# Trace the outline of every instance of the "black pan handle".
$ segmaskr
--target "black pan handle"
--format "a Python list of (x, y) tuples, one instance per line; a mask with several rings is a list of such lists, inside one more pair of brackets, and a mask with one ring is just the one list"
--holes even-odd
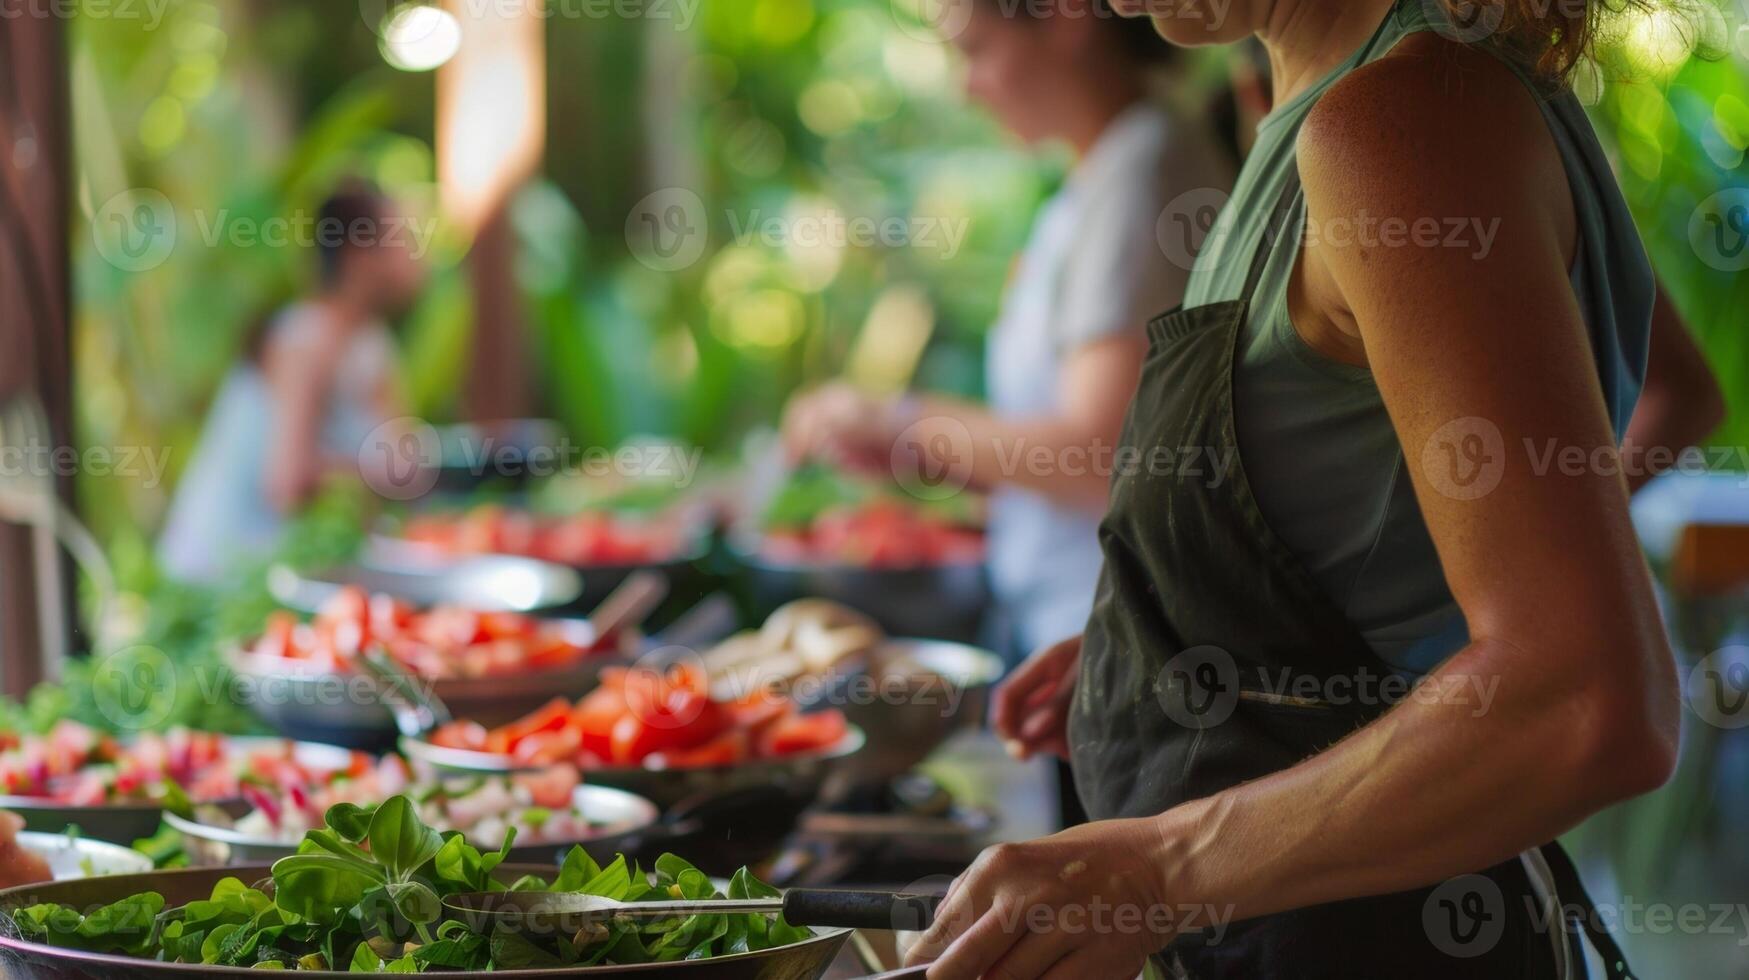
[(931, 924), (942, 896), (871, 891), (791, 888), (784, 893), (783, 913), (785, 920), (795, 925), (865, 929), (921, 931)]

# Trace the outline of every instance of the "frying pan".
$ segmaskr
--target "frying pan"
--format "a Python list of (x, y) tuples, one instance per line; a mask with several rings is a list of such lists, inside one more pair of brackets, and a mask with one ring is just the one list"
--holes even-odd
[[(82, 835), (130, 845), (157, 832), (165, 811), (162, 803), (153, 801), (123, 802), (93, 806), (76, 806), (37, 797), (0, 795), (0, 809), (12, 810), (25, 820), (25, 830), (58, 834), (75, 825)], [(334, 745), (303, 741), (293, 741), (295, 757), (308, 766), (344, 771), (351, 763), (351, 752)], [(233, 736), (226, 739), (240, 757), (255, 751), (278, 747), (286, 741), (278, 738)]]
[[(849, 938), (849, 929), (815, 929), (813, 938), (773, 949), (701, 960), (631, 965), (510, 970), (484, 974), (454, 972), (441, 975), (464, 980), (552, 980), (559, 977), (584, 977), (593, 980), (819, 980)], [(171, 963), (52, 947), (20, 940), (10, 922), (0, 918), (0, 952), (7, 977), (22, 980), (221, 980), (261, 980), (261, 972), (241, 967)], [(148, 890), (162, 893), (168, 907), (208, 898), (214, 885), (224, 877), (236, 877), (248, 883), (270, 876), (269, 866), (185, 869), (24, 886), (0, 891), (0, 913), (50, 901), (88, 910)], [(504, 865), (493, 876), (508, 883), (525, 874), (555, 875), (553, 866)], [(338, 971), (300, 971), (295, 975), (316, 980), (343, 980), (357, 975)]]
[[(586, 838), (519, 841), (510, 852), (510, 861), (535, 863), (546, 862), (580, 844), (597, 860), (608, 860), (649, 834), (659, 821), (658, 809), (649, 800), (606, 786), (582, 785), (574, 789), (573, 804), (595, 824)], [(197, 806), (197, 820), (166, 813), (164, 820), (182, 834), (194, 863), (207, 865), (268, 863), (295, 852), (303, 834), (288, 839), (236, 830), (230, 823), (251, 811), (250, 805), (233, 802), (219, 806), (219, 814)]]

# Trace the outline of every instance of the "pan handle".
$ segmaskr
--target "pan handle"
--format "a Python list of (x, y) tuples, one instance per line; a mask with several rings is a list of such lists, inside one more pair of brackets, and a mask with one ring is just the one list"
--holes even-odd
[(943, 896), (924, 894), (898, 894), (880, 891), (792, 888), (784, 893), (784, 918), (793, 923), (830, 927), (903, 931), (922, 931), (930, 925)]
[(380, 695), (393, 716), (400, 732), (411, 739), (449, 723), (453, 719), (450, 711), (434, 692), (422, 686), (421, 680), (392, 662), (380, 649), (372, 648), (361, 652), (358, 662), (376, 683)]

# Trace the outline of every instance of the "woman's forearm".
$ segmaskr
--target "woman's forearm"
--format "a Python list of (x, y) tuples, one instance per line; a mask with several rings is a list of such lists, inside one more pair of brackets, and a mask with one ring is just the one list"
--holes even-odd
[(1101, 515), (1106, 505), (1115, 451), (1116, 432), (1094, 431), (1099, 427), (1059, 417), (1002, 418), (975, 404), (939, 396), (921, 396), (912, 405), (913, 419), (900, 437), (902, 449), (923, 463), (948, 464), (971, 485), (986, 489), (1002, 486), (1023, 487), (1063, 504)]
[[(1459, 653), (1410, 698), (1337, 745), (1285, 771), (1173, 809), (1158, 818), (1164, 893), (1245, 918), (1347, 898), (1405, 890), (1482, 869), (1550, 840), (1608, 804), (1650, 790), (1666, 779), (1674, 756), (1675, 733), (1614, 679), (1564, 675), (1510, 644), (1480, 640)], [(1647, 690), (1672, 691), (1673, 667), (1666, 678), (1647, 678)], [(1665, 672), (1649, 659), (1647, 669)]]

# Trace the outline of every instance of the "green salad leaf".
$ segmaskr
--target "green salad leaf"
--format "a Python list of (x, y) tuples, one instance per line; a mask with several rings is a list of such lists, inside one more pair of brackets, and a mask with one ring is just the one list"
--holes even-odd
[[(574, 935), (525, 932), (501, 924), (485, 935), (446, 915), (442, 900), (452, 894), (507, 888), (495, 875), (515, 843), (513, 828), (497, 850), (483, 853), (454, 832), (438, 833), (423, 822), (413, 801), (399, 795), (372, 807), (338, 804), (325, 815), (326, 826), (308, 831), (297, 852), (273, 864), (271, 881), (252, 886), (233, 876), (220, 879), (207, 897), (170, 909), (159, 893), (145, 892), (88, 911), (46, 903), (13, 910), (12, 918), (22, 938), (54, 946), (178, 962), (290, 970), (338, 969), (370, 973), (551, 968), (693, 960), (771, 948), (804, 940), (812, 934), (774, 915), (708, 913), (667, 920), (617, 919), (587, 927)], [(567, 853), (553, 881), (527, 874), (507, 886), (512, 889), (580, 892), (631, 902), (677, 898), (700, 900), (725, 897), (707, 875), (677, 855), (664, 854), (649, 873), (620, 854), (604, 868), (579, 846)], [(774, 897), (781, 894), (741, 868), (728, 883), (726, 897)]]

